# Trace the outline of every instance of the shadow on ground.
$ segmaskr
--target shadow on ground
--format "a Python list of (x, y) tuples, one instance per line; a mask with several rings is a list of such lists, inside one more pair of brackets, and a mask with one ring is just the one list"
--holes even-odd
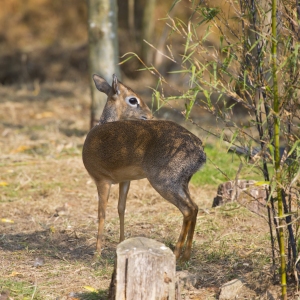
[[(71, 232), (62, 231), (52, 233), (50, 228), (49, 230), (37, 231), (28, 234), (24, 233), (8, 234), (3, 234), (0, 241), (0, 248), (5, 251), (14, 252), (27, 250), (28, 253), (32, 252), (36, 256), (43, 256), (66, 260), (90, 260), (94, 257), (95, 243), (89, 243), (86, 237), (78, 237), (75, 231)], [(106, 254), (112, 249), (103, 251), (102, 259), (110, 259)]]

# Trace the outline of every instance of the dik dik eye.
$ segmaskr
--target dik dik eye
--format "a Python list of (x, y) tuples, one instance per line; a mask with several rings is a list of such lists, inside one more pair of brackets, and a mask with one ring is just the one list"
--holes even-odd
[(130, 104), (134, 105), (138, 103), (137, 99), (135, 98), (130, 98), (129, 101)]
[(137, 107), (140, 103), (138, 98), (137, 100), (137, 98), (133, 96), (128, 96), (130, 97), (126, 97), (125, 101), (128, 102), (126, 103), (133, 107)]

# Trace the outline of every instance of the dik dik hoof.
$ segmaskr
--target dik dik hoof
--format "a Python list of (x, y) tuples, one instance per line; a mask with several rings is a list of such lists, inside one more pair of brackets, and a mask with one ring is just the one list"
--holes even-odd
[(174, 251), (174, 255), (175, 255), (177, 261), (180, 260), (178, 261), (184, 262), (189, 260), (190, 259), (191, 249), (188, 249), (186, 248), (183, 253), (182, 250), (183, 247), (176, 246)]
[(185, 251), (180, 258), (180, 261), (183, 262), (189, 261), (190, 257), (190, 251), (186, 252), (188, 251)]
[(176, 258), (177, 261), (180, 257), (180, 250), (175, 248), (174, 253), (174, 254)]
[(95, 262), (97, 262), (100, 258), (101, 260), (101, 253), (100, 253), (96, 251), (95, 251), (93, 255), (92, 261)]
[(99, 242), (100, 240), (99, 238), (96, 245), (96, 249), (95, 254), (99, 254), (97, 255), (101, 256), (101, 251), (102, 251), (101, 247), (101, 243)]

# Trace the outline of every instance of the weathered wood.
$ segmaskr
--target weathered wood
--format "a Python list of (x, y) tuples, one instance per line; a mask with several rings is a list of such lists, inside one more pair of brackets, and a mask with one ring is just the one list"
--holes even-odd
[(137, 237), (128, 239), (119, 244), (117, 248), (117, 254), (115, 270), (115, 275), (111, 287), (112, 292), (111, 299), (122, 300), (175, 300), (175, 289), (176, 273), (175, 269), (176, 265), (176, 261), (175, 256), (171, 250), (163, 244), (154, 240), (142, 237)]

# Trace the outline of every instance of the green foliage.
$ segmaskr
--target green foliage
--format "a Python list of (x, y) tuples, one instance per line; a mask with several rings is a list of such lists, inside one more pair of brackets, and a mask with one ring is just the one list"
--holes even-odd
[(250, 167), (246, 165), (246, 161), (243, 162), (238, 156), (233, 153), (228, 153), (226, 148), (224, 146), (207, 144), (205, 147), (205, 152), (207, 156), (207, 162), (205, 166), (192, 177), (191, 181), (193, 184), (201, 186), (206, 185), (210, 185), (216, 188), (219, 184), (229, 180), (234, 180), (241, 163), (243, 163), (243, 167), (239, 175), (239, 179), (244, 179), (261, 180), (261, 172), (254, 166)]
[[(228, 144), (228, 148), (207, 145), (205, 149), (208, 160), (206, 166), (192, 178), (192, 183), (197, 184), (217, 185), (222, 182), (236, 179), (254, 179), (269, 183), (269, 218), (270, 236), (281, 237), (281, 258), (285, 257), (285, 248), (290, 247), (289, 266), (294, 266), (298, 255), (294, 240), (300, 241), (299, 229), (293, 221), (299, 218), (299, 198), (300, 192), (299, 177), (300, 169), (299, 165), (300, 117), (299, 111), (300, 83), (300, 46), (297, 25), (299, 21), (295, 16), (293, 4), (286, 2), (281, 8), (273, 1), (272, 11), (268, 2), (256, 2), (254, 7), (247, 1), (229, 2), (231, 9), (226, 10), (225, 5), (219, 7), (212, 2), (191, 3), (191, 15), (186, 21), (170, 17), (168, 24), (173, 34), (182, 39), (183, 46), (180, 60), (174, 73), (185, 78), (188, 84), (180, 93), (176, 92), (176, 96), (166, 96), (162, 93), (155, 92), (155, 99), (161, 106), (176, 100), (183, 100), (185, 108), (184, 115), (189, 121), (196, 105), (216, 119), (216, 126), (198, 126), (208, 134)], [(230, 146), (241, 150), (242, 155), (249, 158), (238, 158), (226, 153)], [(156, 72), (160, 80), (159, 88), (167, 81), (156, 70), (152, 70), (152, 75)], [(288, 228), (289, 243), (283, 244), (283, 233)], [(284, 11), (280, 13), (282, 19), (278, 27), (276, 15), (284, 5)], [(272, 238), (271, 245), (273, 252), (273, 262), (275, 262), (275, 244)], [(180, 1), (174, 1), (172, 8), (176, 5), (180, 5)], [(177, 57), (172, 52), (169, 57)], [(272, 25), (269, 20), (272, 12)], [(275, 208), (275, 201), (278, 206), (278, 212)], [(291, 274), (296, 270), (290, 270)]]
[[(164, 94), (164, 85), (172, 86), (155, 67), (144, 67), (159, 78), (157, 87), (153, 95), (153, 101), (158, 109), (167, 104), (172, 107), (172, 102), (183, 102), (185, 110), (182, 112), (186, 120), (190, 120), (205, 132), (209, 138), (216, 137), (224, 147), (207, 145), (205, 149), (208, 158), (206, 166), (192, 178), (192, 183), (201, 185), (205, 184), (215, 186), (224, 181), (238, 179), (255, 179), (268, 185), (268, 220), (270, 228), (272, 255), (272, 260), (275, 268), (275, 239), (280, 236), (282, 242), (285, 230), (289, 239), (280, 244), (282, 261), (285, 257), (285, 248), (289, 247), (289, 258), (290, 274), (294, 274), (299, 248), (300, 232), (296, 221), (299, 217), (300, 173), (299, 143), (300, 113), (299, 99), (300, 95), (300, 44), (298, 34), (297, 19), (292, 2), (286, 2), (279, 8), (274, 0), (271, 12), (268, 1), (256, 2), (254, 6), (249, 2), (245, 1), (230, 2), (219, 7), (213, 2), (191, 2), (191, 16), (185, 20), (170, 17), (166, 19), (172, 35), (181, 40), (183, 45), (179, 60), (177, 54), (172, 53), (172, 47), (168, 46), (169, 56), (163, 56), (177, 65), (173, 75), (181, 76), (181, 80), (187, 83), (180, 92), (176, 89), (176, 96)], [(197, 105), (197, 111), (208, 113), (216, 120), (215, 126), (198, 125), (192, 113)], [(226, 153), (229, 148), (240, 149), (241, 159)], [(171, 10), (177, 5), (181, 5), (181, 1), (175, 0), (172, 5)], [(276, 25), (278, 12), (281, 16), (280, 26)], [(269, 20), (272, 11), (272, 25)], [(281, 265), (284, 273), (286, 268)]]
[(106, 300), (108, 296), (108, 291), (106, 290), (100, 290), (96, 292), (91, 292), (81, 293), (79, 296), (78, 294), (78, 299), (83, 300)]
[(42, 299), (38, 292), (32, 284), (27, 282), (20, 281), (17, 279), (0, 279), (0, 291), (6, 291), (9, 293), (9, 297), (11, 297), (7, 299), (22, 300), (26, 300), (33, 299), (37, 300)]
[(214, 7), (214, 8), (202, 6), (198, 6), (196, 9), (197, 12), (201, 13), (203, 20), (202, 20), (196, 25), (198, 26), (205, 22), (207, 23), (207, 22), (211, 21), (215, 18), (216, 18), (220, 11), (221, 10), (217, 7)]

